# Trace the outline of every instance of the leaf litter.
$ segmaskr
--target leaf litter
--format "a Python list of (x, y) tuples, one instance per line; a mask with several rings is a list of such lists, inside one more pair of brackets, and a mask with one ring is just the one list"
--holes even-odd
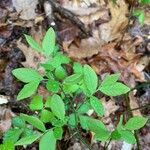
[[(128, 18), (129, 12), (129, 4), (123, 0), (117, 1), (117, 5), (114, 5), (110, 0), (106, 5), (105, 1), (91, 0), (75, 0), (71, 1), (67, 0), (59, 0), (61, 7), (70, 11), (77, 16), (79, 20), (83, 23), (84, 28), (90, 28), (92, 36), (83, 37), (83, 32), (77, 25), (73, 23), (73, 19), (67, 18), (63, 16), (57, 11), (51, 14), (55, 20), (56, 26), (56, 30), (58, 37), (58, 41), (63, 51), (68, 54), (69, 57), (82, 63), (86, 63), (90, 64), (102, 79), (106, 74), (120, 72), (121, 74), (121, 80), (133, 88), (138, 84), (148, 81), (149, 79), (149, 68), (150, 58), (147, 54), (149, 51), (150, 22), (149, 13), (150, 9), (146, 8), (145, 26), (141, 27), (138, 23), (131, 22), (127, 31), (127, 28), (129, 20)], [(46, 23), (44, 13), (38, 6), (44, 5), (36, 1), (32, 2), (32, 7), (28, 7), (30, 1), (26, 1), (23, 6), (19, 0), (6, 0), (0, 4), (0, 16), (1, 20), (0, 25), (0, 57), (0, 66), (2, 66), (0, 69), (0, 94), (4, 97), (4, 101), (7, 101), (6, 95), (10, 96), (10, 101), (12, 101), (17, 93), (16, 91), (21, 85), (15, 82), (10, 74), (11, 70), (19, 66), (38, 68), (37, 64), (45, 60), (45, 59), (42, 55), (28, 47), (24, 41), (23, 34), (18, 35), (18, 38), (15, 37), (14, 30), (18, 26), (24, 32), (21, 27), (26, 28), (25, 32), (31, 34), (38, 41), (40, 41), (45, 32), (47, 26), (51, 25)], [(108, 123), (108, 127), (111, 129), (115, 124), (120, 112), (126, 111), (125, 105), (122, 98), (114, 99), (102, 99), (102, 101), (107, 108), (107, 113), (102, 119)], [(135, 91), (129, 95), (131, 109), (141, 106), (141, 97), (148, 91), (149, 87), (143, 90), (145, 91), (143, 95), (137, 96), (140, 90)], [(11, 113), (11, 108), (8, 107), (9, 112), (6, 118), (1, 120), (0, 128), (2, 132), (11, 127), (11, 118), (14, 114)], [(23, 53), (25, 60), (18, 52), (13, 54), (20, 56), (18, 61), (12, 57), (8, 57), (14, 47), (18, 47)], [(147, 140), (150, 136), (148, 132), (149, 128), (149, 123), (146, 128), (146, 133), (142, 136), (140, 136), (142, 144), (142, 146), (148, 145), (149, 141)], [(73, 146), (70, 145), (69, 149), (84, 149), (84, 146), (78, 141), (73, 140)], [(109, 145), (111, 149), (123, 149), (124, 143), (120, 143), (113, 142)], [(145, 111), (137, 110), (139, 111), (133, 111), (133, 115), (137, 115), (149, 114)], [(123, 39), (119, 50), (115, 47), (122, 38), (123, 35)], [(42, 86), (40, 86), (39, 93), (43, 93), (48, 94)], [(150, 94), (147, 94), (145, 99), (149, 100)], [(3, 110), (7, 109), (3, 106), (8, 104), (6, 103), (1, 106)], [(97, 143), (96, 144), (96, 150), (100, 148)], [(13, 40), (7, 40), (13, 36)], [(1, 116), (4, 118), (4, 112)], [(39, 12), (35, 11), (39, 8)], [(13, 24), (9, 24), (11, 20)], [(10, 86), (6, 86), (8, 82)], [(88, 114), (92, 116), (96, 114)], [(8, 123), (5, 129), (6, 122)], [(14, 6), (15, 10), (12, 9)], [(9, 19), (6, 17), (9, 16)], [(91, 141), (92, 137), (90, 137)]]

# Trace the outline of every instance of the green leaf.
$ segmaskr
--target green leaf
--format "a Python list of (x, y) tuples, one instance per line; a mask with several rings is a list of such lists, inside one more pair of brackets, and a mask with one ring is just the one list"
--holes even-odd
[(115, 140), (119, 140), (121, 137), (120, 132), (119, 134), (118, 130), (114, 130), (111, 134), (111, 139)]
[(14, 69), (12, 72), (13, 75), (19, 80), (23, 82), (27, 83), (35, 81), (39, 81), (43, 80), (43, 78), (36, 70), (29, 68), (16, 68), (18, 69)]
[(51, 79), (50, 78), (46, 84), (46, 89), (47, 87), (48, 91), (56, 93), (59, 91), (59, 82)]
[(99, 129), (107, 130), (103, 122), (99, 120), (91, 118), (89, 118), (88, 121), (88, 126), (90, 130), (96, 133), (100, 130)]
[(106, 128), (104, 124), (104, 123), (99, 120), (95, 119), (85, 116), (79, 116), (81, 126), (83, 129), (93, 131), (95, 134), (95, 138), (98, 140), (104, 141), (108, 139), (110, 137), (110, 133), (109, 132)]
[(50, 60), (46, 63), (49, 63), (52, 67), (57, 68), (61, 66), (61, 64), (68, 64), (70, 61), (70, 59), (66, 56), (63, 54), (59, 52), (58, 52), (53, 59)]
[(41, 66), (47, 71), (53, 71), (55, 68), (51, 65), (49, 61), (48, 61), (44, 63), (41, 63), (40, 66)]
[(63, 131), (62, 127), (55, 127), (53, 133), (54, 131), (54, 135), (56, 139), (61, 140), (62, 138)]
[(42, 52), (43, 51), (40, 45), (29, 35), (24, 34), (24, 35), (26, 39), (26, 40), (31, 47), (39, 52)]
[(35, 82), (31, 82), (25, 85), (24, 86), (18, 94), (17, 99), (18, 100), (22, 100), (31, 96), (35, 93), (38, 87), (39, 83), (39, 81), (33, 81)]
[(15, 143), (16, 147), (18, 145), (27, 145), (31, 144), (42, 136), (42, 134), (38, 134), (40, 133), (36, 134), (33, 134), (29, 136), (21, 138), (20, 140)]
[(60, 47), (59, 44), (56, 43), (53, 54), (53, 56), (57, 55), (55, 54), (60, 51)]
[(67, 122), (68, 121), (65, 117), (64, 120), (60, 120), (55, 118), (56, 119), (53, 119), (51, 123), (52, 123), (52, 125), (56, 127), (60, 127), (64, 126)]
[(50, 103), (50, 107), (52, 111), (59, 119), (64, 120), (65, 114), (65, 108), (64, 103), (59, 95), (55, 94), (54, 94), (51, 99)]
[(83, 129), (93, 131), (95, 134), (95, 138), (98, 140), (104, 141), (108, 139), (110, 135), (110, 134), (106, 128), (104, 124), (104, 123), (99, 120), (95, 119), (85, 116), (79, 116), (80, 122), (81, 125)]
[(68, 119), (68, 123), (72, 128), (76, 127), (76, 121), (75, 114), (70, 114)]
[(95, 112), (100, 116), (103, 116), (104, 114), (104, 108), (102, 103), (101, 100), (100, 101), (97, 97), (91, 96), (90, 99), (90, 103)]
[(44, 132), (46, 129), (42, 121), (40, 121), (37, 117), (31, 116), (24, 114), (19, 115), (26, 121), (30, 124), (34, 126), (35, 128), (39, 129), (39, 130)]
[(60, 80), (64, 79), (67, 75), (67, 73), (65, 69), (61, 66), (57, 67), (55, 70), (55, 74), (56, 78), (60, 79)]
[(99, 88), (98, 89), (103, 93), (109, 96), (117, 96), (123, 94), (124, 94), (130, 91), (130, 88), (123, 84), (119, 82), (116, 81), (119, 79), (120, 74), (114, 74), (112, 75), (107, 75), (102, 82)]
[(120, 118), (119, 122), (117, 126), (117, 130), (122, 130), (123, 128), (123, 115), (121, 115)]
[(40, 115), (40, 120), (45, 123), (52, 122), (52, 121), (55, 117), (53, 113), (45, 109), (43, 110), (42, 111)]
[(94, 93), (95, 93), (97, 87), (98, 81), (97, 75), (96, 74), (94, 70), (88, 65), (84, 65), (83, 71), (84, 73), (84, 83), (89, 91), (90, 91), (91, 95)]
[(120, 76), (120, 74), (114, 74), (110, 75), (107, 75), (104, 79), (101, 84), (101, 86), (108, 86), (113, 84), (116, 83)]
[(141, 116), (136, 116), (134, 117), (129, 119), (127, 123), (125, 125), (125, 129), (130, 130), (137, 130), (141, 128), (145, 125), (148, 120), (148, 119)]
[(3, 140), (4, 142), (9, 141), (16, 142), (19, 138), (22, 132), (22, 129), (11, 129), (7, 130), (4, 134)]
[(80, 74), (74, 74), (70, 76), (69, 76), (64, 80), (64, 84), (75, 84), (79, 83), (82, 79), (82, 75)]
[(91, 104), (90, 106), (89, 102), (84, 102), (84, 104), (81, 104), (80, 102), (79, 109), (78, 107), (77, 111), (79, 114), (83, 114), (86, 113), (90, 108), (91, 110)]
[(144, 5), (149, 4), (150, 4), (150, 0), (141, 0), (140, 3)]
[(56, 139), (54, 135), (53, 130), (50, 130), (44, 134), (41, 139), (39, 145), (39, 150), (48, 150), (46, 149), (50, 148), (50, 150), (55, 150), (56, 148)]
[(56, 39), (55, 30), (54, 32), (53, 28), (49, 28), (45, 35), (43, 39), (42, 46), (43, 49), (46, 56), (48, 56), (53, 53), (53, 52), (55, 48), (55, 43)]
[(39, 95), (35, 96), (34, 97), (31, 101), (29, 106), (31, 110), (39, 110), (43, 109), (43, 97)]
[(88, 98), (89, 97), (91, 96), (91, 92), (88, 90), (87, 86), (83, 83), (81, 83), (80, 88), (82, 92), (83, 94), (84, 92), (84, 96), (85, 94)]
[(47, 108), (51, 108), (51, 98), (53, 97), (49, 96), (47, 98), (44, 106)]
[(63, 84), (63, 89), (66, 94), (68, 94), (76, 92), (80, 87), (79, 85), (75, 84)]
[(83, 72), (83, 68), (81, 64), (77, 62), (76, 61), (73, 65), (73, 69), (75, 74), (82, 74)]
[(139, 17), (138, 18), (139, 21), (143, 26), (145, 18), (145, 14), (144, 10), (136, 9), (135, 11), (134, 9), (133, 16)]
[(130, 144), (135, 144), (136, 142), (136, 140), (133, 133), (131, 131), (125, 130), (120, 130), (119, 132), (121, 136), (122, 139), (126, 142)]
[(106, 128), (104, 124), (102, 124), (104, 123), (99, 120), (91, 118), (87, 116), (80, 115), (79, 117), (82, 128), (84, 129), (93, 131), (93, 132), (98, 130), (98, 128), (100, 128), (106, 130)]
[[(88, 130), (89, 130), (88, 123), (89, 117), (85, 116), (81, 116), (83, 115), (79, 116), (80, 124), (83, 129)], [(75, 119), (75, 121), (76, 121), (76, 120)]]
[(12, 119), (12, 123), (14, 127), (24, 128), (25, 126), (25, 121), (19, 116), (17, 116)]
[(0, 144), (0, 150), (15, 150), (14, 143), (11, 141), (7, 141), (7, 142), (2, 143), (4, 144)]
[(126, 93), (130, 91), (130, 88), (123, 84), (118, 82), (115, 83), (111, 85), (103, 86), (102, 85), (99, 89), (100, 91), (105, 94), (109, 96), (118, 96)]
[(110, 135), (109, 131), (101, 129), (100, 127), (98, 131), (97, 129), (97, 132), (94, 137), (95, 139), (101, 141), (105, 141), (109, 139)]
[(32, 128), (26, 128), (28, 127), (24, 128), (24, 130), (21, 136), (22, 138), (25, 137), (29, 136), (34, 134), (34, 132)]

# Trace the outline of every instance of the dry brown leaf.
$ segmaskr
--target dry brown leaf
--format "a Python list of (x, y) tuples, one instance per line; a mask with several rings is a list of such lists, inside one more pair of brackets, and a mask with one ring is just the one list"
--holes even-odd
[(22, 0), (12, 0), (13, 4), (13, 5), (18, 13), (20, 14), (20, 18), (26, 20), (34, 19), (36, 16), (37, 15), (35, 11), (36, 8), (38, 3), (38, 0), (24, 0), (26, 1)]
[[(101, 50), (102, 45), (106, 44), (106, 43), (115, 39), (119, 39), (121, 37), (122, 33), (122, 32), (125, 28), (128, 22), (128, 17), (127, 19), (126, 15), (128, 12), (128, 5), (122, 0), (120, 1), (122, 2), (119, 1), (117, 5), (115, 5), (111, 2), (109, 2), (108, 7), (110, 10), (111, 16), (111, 20), (107, 23), (101, 24), (97, 26), (99, 26), (99, 30), (98, 28), (91, 28), (93, 35), (93, 36), (86, 39), (81, 39), (81, 41), (79, 45), (76, 45), (73, 43), (74, 39), (69, 40), (67, 41), (63, 41), (63, 45), (62, 43), (64, 49), (68, 54), (69, 56), (74, 58), (75, 57), (79, 59), (90, 57), (99, 53)], [(77, 12), (77, 13), (82, 22), (87, 25), (88, 24), (94, 24), (94, 22), (99, 20), (100, 19), (109, 21), (109, 17), (108, 8), (107, 10), (106, 6), (104, 10), (101, 6), (98, 10), (96, 6), (94, 9), (88, 8), (87, 7), (83, 14), (83, 12), (79, 11), (80, 5)]]
[[(130, 92), (129, 94), (130, 106), (131, 109), (138, 108), (139, 106), (136, 98), (133, 93), (134, 92)], [(142, 115), (139, 109), (137, 110), (132, 111), (133, 116), (141, 116)]]
[(29, 47), (28, 47), (19, 40), (18, 39), (17, 44), (18, 48), (20, 48), (24, 54), (26, 59), (26, 61), (21, 63), (23, 64), (22, 65), (25, 67), (30, 67), (36, 69), (40, 68), (39, 67), (39, 63), (44, 61), (45, 59), (45, 57), (40, 53), (39, 53), (31, 48)]
[(115, 111), (119, 109), (119, 105), (118, 107), (115, 103), (115, 100), (111, 99), (107, 101), (106, 100), (105, 98), (100, 99), (102, 100), (103, 105), (105, 109), (105, 112), (104, 117), (109, 117), (110, 115), (111, 114), (115, 112)]
[[(91, 58), (90, 62), (93, 67), (97, 69), (96, 70), (98, 74), (102, 74), (108, 72), (109, 69), (109, 72), (120, 72), (122, 76), (121, 76), (122, 81), (123, 81), (127, 84), (131, 86), (132, 81), (130, 84), (131, 74), (134, 74), (135, 78), (141, 81), (145, 81), (145, 79), (143, 73), (144, 72), (139, 71), (137, 67), (138, 62), (139, 64), (140, 58), (140, 54), (131, 53), (130, 56), (130, 60), (128, 57), (128, 51), (123, 50), (117, 51), (115, 48), (115, 43), (111, 43), (102, 47), (100, 52), (95, 57)], [(134, 86), (133, 84), (132, 86)]]
[(16, 116), (15, 115), (10, 109), (2, 107), (0, 107), (0, 134), (1, 134), (8, 130), (11, 126), (11, 121), (12, 117)]
[(126, 27), (128, 23), (128, 18), (126, 16), (128, 13), (128, 6), (125, 2), (124, 0), (119, 0), (118, 2), (117, 0), (117, 5), (116, 5), (111, 1), (109, 1), (108, 6), (110, 10), (111, 18), (111, 20), (107, 23), (103, 24), (99, 26), (100, 38), (106, 42), (108, 42), (116, 39), (121, 38), (122, 32)]
[(102, 45), (101, 40), (100, 42), (98, 38), (96, 38), (96, 34), (99, 34), (97, 33), (96, 32), (95, 37), (91, 37), (87, 39), (82, 39), (79, 45), (79, 46), (69, 42), (70, 43), (64, 42), (63, 41), (63, 45), (64, 51), (66, 51), (70, 57), (75, 58), (81, 59), (84, 58), (91, 57), (96, 54), (98, 54), (98, 53), (100, 50)]
[(44, 87), (40, 85), (38, 88), (38, 93), (39, 95), (43, 95), (44, 100), (47, 99), (48, 96), (50, 96), (50, 92), (48, 92), (48, 90)]
[[(20, 50), (24, 53), (26, 60), (25, 62), (22, 62), (22, 65), (25, 67), (30, 67), (35, 69), (39, 69), (39, 71), (43, 71), (41, 73), (44, 71), (40, 69), (42, 68), (39, 68), (39, 63), (43, 62), (45, 60), (45, 56), (42, 54), (33, 49), (29, 46), (28, 46), (21, 42), (21, 40), (20, 38), (17, 42), (17, 47), (21, 49)], [(43, 26), (37, 26), (39, 27), (33, 26), (35, 27), (32, 27), (30, 34), (35, 40), (36, 42), (37, 40), (37, 43), (41, 44), (42, 39), (45, 33), (45, 30), (41, 27)]]
[(65, 21), (58, 25), (59, 31), (59, 37), (62, 42), (63, 40), (64, 47), (66, 44), (66, 48), (68, 47), (73, 40), (77, 38), (80, 32), (80, 30), (73, 24), (68, 20), (65, 20)]

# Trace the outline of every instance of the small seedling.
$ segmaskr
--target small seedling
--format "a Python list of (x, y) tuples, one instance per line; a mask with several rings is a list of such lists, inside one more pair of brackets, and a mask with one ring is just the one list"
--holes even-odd
[[(69, 58), (59, 51), (59, 47), (55, 42), (55, 33), (53, 29), (49, 27), (49, 29), (44, 37), (41, 45), (36, 42), (31, 36), (25, 35), (27, 41), (32, 48), (46, 56), (46, 61), (38, 64), (45, 69), (45, 73), (41, 75), (38, 71), (31, 68), (18, 68), (13, 70), (12, 73), (17, 79), (25, 83), (24, 87), (22, 88), (17, 97), (18, 101), (31, 97), (31, 101), (29, 105), (28, 104), (30, 110), (33, 111), (33, 115), (22, 114), (12, 119), (12, 128), (5, 132), (3, 139), (3, 145), (0, 146), (0, 149), (5, 149), (14, 150), (14, 147), (20, 145), (27, 145), (31, 144), (36, 141), (39, 141), (39, 150), (55, 150), (57, 141), (63, 139), (64, 126), (66, 126), (71, 130), (77, 132), (82, 128), (83, 129), (94, 132), (94, 138), (99, 141), (119, 140), (123, 140), (131, 144), (137, 143), (134, 134), (134, 130), (138, 130), (146, 124), (147, 118), (136, 116), (129, 119), (126, 124), (123, 124), (123, 116), (120, 117), (120, 120), (117, 126), (113, 131), (109, 131), (101, 120), (87, 115), (87, 112), (92, 108), (100, 119), (105, 113), (104, 107), (101, 100), (95, 96), (95, 93), (99, 91), (108, 96), (116, 96), (124, 94), (130, 91), (130, 88), (118, 81), (120, 76), (120, 74), (107, 75), (102, 82), (100, 82), (97, 75), (93, 69), (88, 65), (82, 65), (76, 62), (72, 62)], [(38, 87), (41, 83), (45, 85), (45, 87), (49, 93), (49, 96), (43, 100), (45, 96), (36, 94)], [(73, 69), (72, 74), (69, 74), (66, 69), (66, 64), (71, 64)], [(77, 97), (82, 94), (84, 98), (83, 102), (77, 101)]]

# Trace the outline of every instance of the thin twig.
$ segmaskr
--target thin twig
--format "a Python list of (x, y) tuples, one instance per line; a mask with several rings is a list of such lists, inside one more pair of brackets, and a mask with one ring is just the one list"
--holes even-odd
[(136, 90), (134, 89), (139, 89), (147, 86), (150, 85), (150, 81), (146, 82), (145, 82), (139, 85), (138, 85), (131, 89), (131, 91)]
[(135, 108), (125, 111), (126, 112), (138, 110), (143, 109), (150, 108), (150, 103), (146, 104), (146, 105)]
[(53, 0), (48, 0), (51, 4), (53, 8), (53, 11), (57, 12), (62, 16), (68, 19), (73, 23), (78, 26), (80, 30), (81, 29), (82, 32), (87, 36), (92, 36), (91, 30), (89, 28), (85, 27), (84, 23), (81, 21), (80, 20), (75, 14), (68, 10), (64, 8), (58, 3)]
[(79, 121), (76, 110), (74, 107), (74, 102), (77, 96), (76, 94), (73, 99), (72, 101), (71, 99), (71, 105), (73, 112), (75, 115), (75, 120), (76, 126), (75, 124), (75, 129), (77, 133), (78, 134), (76, 134), (79, 140), (81, 140), (81, 141), (85, 146), (86, 144), (86, 147), (90, 150), (92, 150), (92, 147), (88, 144), (87, 143), (85, 139), (81, 136), (79, 128), (77, 127), (78, 125), (78, 119)]
[(104, 150), (107, 150), (109, 145), (111, 142), (111, 137), (109, 141), (108, 142), (108, 144), (107, 142), (104, 148)]
[(116, 45), (115, 47), (120, 49), (120, 46), (124, 38), (125, 34), (125, 33), (127, 30), (130, 24), (133, 11), (133, 7), (134, 8), (132, 5), (129, 11), (129, 18), (128, 23), (126, 27), (123, 32), (122, 36), (120, 40)]
[[(129, 102), (128, 94), (129, 93), (125, 94), (125, 98), (127, 107), (127, 111), (129, 112), (129, 118), (133, 117), (132, 111), (130, 111), (131, 109)], [(135, 130), (134, 134), (136, 139), (137, 145), (137, 150), (141, 150), (141, 147), (138, 135), (138, 134)]]

